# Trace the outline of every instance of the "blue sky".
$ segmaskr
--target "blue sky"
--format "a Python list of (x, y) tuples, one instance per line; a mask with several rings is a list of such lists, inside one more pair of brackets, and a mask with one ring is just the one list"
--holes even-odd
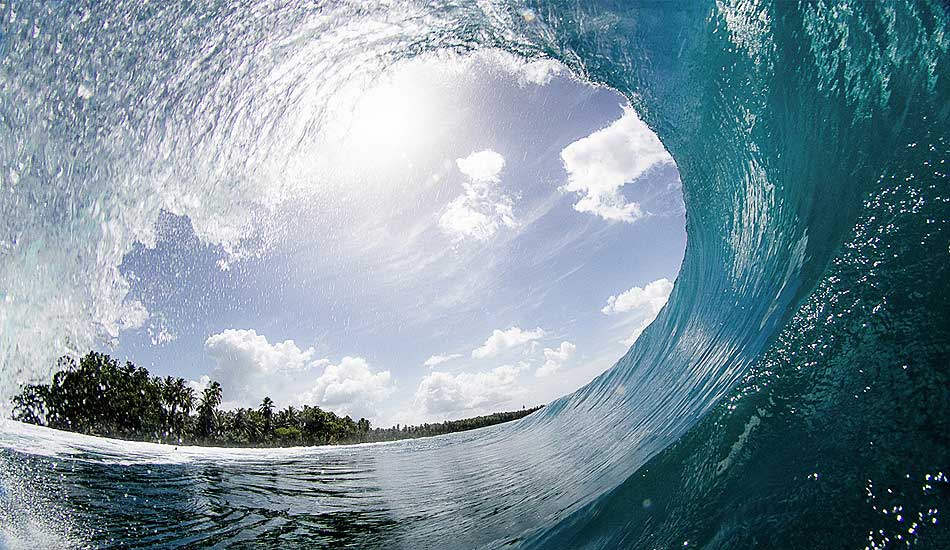
[(112, 352), (149, 368), (154, 374), (186, 377), (198, 387), (210, 378), (223, 383), (226, 406), (255, 406), (267, 394), (280, 406), (309, 404), (369, 419), (380, 425), (455, 418), (543, 403), (577, 388), (613, 364), (664, 303), (681, 262), (686, 239), (684, 212), (676, 168), (657, 140), (616, 92), (579, 82), (551, 63), (524, 64), (492, 51), (467, 57), (440, 55), (403, 63), (330, 109), (317, 138), (271, 178), (293, 178), (296, 194), (258, 217), (260, 230), (238, 250), (203, 244), (186, 216), (162, 215), (153, 246), (136, 246), (121, 266), (131, 285), (129, 300), (141, 302), (149, 314), (141, 327), (122, 332)]

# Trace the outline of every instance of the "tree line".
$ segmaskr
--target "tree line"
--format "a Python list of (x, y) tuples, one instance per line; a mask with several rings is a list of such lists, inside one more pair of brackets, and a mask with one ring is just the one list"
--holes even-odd
[(77, 361), (68, 355), (60, 358), (51, 383), (27, 385), (13, 399), (12, 419), (62, 430), (121, 439), (168, 443), (226, 446), (306, 446), (388, 441), (438, 435), (478, 428), (522, 418), (540, 407), (439, 423), (375, 429), (365, 417), (358, 420), (308, 405), (298, 408), (290, 406), (278, 411), (270, 397), (265, 397), (259, 407), (221, 410), (222, 388), (215, 380), (198, 393), (182, 378), (151, 376), (148, 370), (128, 362), (122, 364), (105, 353), (91, 352)]

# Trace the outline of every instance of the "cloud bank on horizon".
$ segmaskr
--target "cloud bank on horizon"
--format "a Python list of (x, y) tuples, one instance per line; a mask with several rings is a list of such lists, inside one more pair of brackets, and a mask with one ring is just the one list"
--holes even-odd
[[(213, 378), (221, 383), (227, 400), (223, 405), (227, 407), (254, 407), (264, 396), (268, 396), (281, 406), (310, 404), (324, 407), (339, 413), (376, 419), (379, 405), (396, 391), (396, 382), (390, 370), (375, 370), (366, 359), (358, 356), (345, 356), (336, 364), (326, 357), (318, 357), (313, 347), (302, 349), (292, 340), (272, 343), (254, 330), (228, 329), (207, 338), (205, 348), (216, 364), (212, 372), (190, 382), (191, 387), (200, 392)], [(438, 370), (441, 365), (457, 362), (465, 358), (462, 353), (433, 354), (422, 364), (431, 371), (423, 377), (413, 394), (412, 406), (416, 415), (427, 418), (433, 415), (481, 414), (525, 396), (528, 388), (521, 382), (521, 374), (533, 370), (536, 379), (551, 378), (576, 357), (577, 345), (564, 339), (555, 347), (546, 347), (538, 353), (538, 343), (549, 335), (540, 326), (528, 331), (514, 325), (506, 329), (495, 329), (469, 356), (478, 365), (502, 356), (519, 358), (514, 362), (488, 368), (465, 365), (457, 372)], [(668, 299), (673, 287), (671, 280), (661, 278), (641, 287), (635, 286), (619, 294), (610, 296), (600, 311), (603, 315), (624, 317), (636, 326), (623, 343), (630, 346), (656, 317)]]
[(325, 357), (317, 358), (314, 348), (300, 349), (292, 339), (271, 344), (266, 337), (253, 330), (228, 329), (207, 338), (204, 348), (216, 365), (212, 372), (191, 383), (191, 388), (202, 389), (212, 379), (220, 381), (225, 399), (224, 407), (255, 407), (266, 395), (283, 406), (318, 405), (345, 415), (375, 417), (378, 405), (396, 390), (389, 370), (375, 371), (363, 357), (344, 356), (336, 365)]

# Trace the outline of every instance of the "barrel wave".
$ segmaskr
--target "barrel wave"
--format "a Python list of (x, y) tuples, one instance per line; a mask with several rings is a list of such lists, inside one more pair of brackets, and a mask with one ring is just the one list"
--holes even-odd
[(395, 62), (448, 50), (460, 54), (493, 47), (523, 60), (554, 58), (582, 78), (623, 92), (675, 158), (682, 179), (689, 241), (680, 274), (666, 308), (615, 366), (583, 388), (518, 422), (456, 435), (396, 444), (309, 449), (221, 450), (110, 441), (5, 422), (0, 428), (0, 543), (12, 547), (193, 547), (574, 548), (950, 548), (944, 510), (950, 502), (950, 260), (948, 160), (950, 156), (950, 15), (943, 2), (767, 2), (763, 1), (623, 2), (298, 3), (203, 0), (173, 5), (133, 2), (9, 3), (0, 6), (0, 388), (8, 397), (20, 383), (42, 377), (51, 357), (115, 336), (137, 314), (117, 266), (135, 241), (148, 242), (160, 211), (190, 216), (201, 239), (231, 248), (262, 230), (258, 212), (282, 201), (300, 200), (301, 162), (329, 110), (359, 94), (373, 78)]

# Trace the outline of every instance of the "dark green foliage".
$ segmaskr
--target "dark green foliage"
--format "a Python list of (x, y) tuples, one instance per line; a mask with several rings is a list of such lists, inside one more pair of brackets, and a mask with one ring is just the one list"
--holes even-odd
[(275, 412), (275, 403), (267, 396), (257, 409), (241, 408), (226, 411), (218, 410), (223, 398), (221, 385), (213, 380), (198, 397), (183, 378), (151, 377), (146, 369), (136, 367), (130, 362), (120, 365), (108, 355), (91, 352), (77, 362), (65, 356), (57, 364), (58, 370), (50, 384), (28, 385), (13, 400), (13, 419), (73, 432), (135, 440), (229, 446), (304, 446), (388, 441), (439, 435), (478, 428), (522, 418), (541, 407), (441, 423), (387, 428), (373, 428), (365, 417), (355, 421), (349, 416), (339, 417), (335, 413), (306, 405), (301, 410), (291, 406)]
[(162, 403), (161, 385), (151, 378), (146, 370), (129, 363), (122, 365), (107, 355), (92, 352), (82, 358), (77, 366), (73, 359), (64, 356), (58, 363), (59, 370), (49, 385), (27, 386), (21, 394), (14, 398), (14, 418), (35, 423), (45, 419), (44, 424), (54, 428), (85, 433), (135, 439), (153, 439), (159, 436), (166, 416)]
[(374, 428), (369, 431), (367, 441), (372, 442), (385, 441), (434, 436), (475, 429), (520, 419), (543, 407), (539, 406), (518, 411), (493, 413), (489, 415), (451, 421), (444, 421), (440, 423), (426, 424), (415, 426), (397, 426), (390, 428)]

